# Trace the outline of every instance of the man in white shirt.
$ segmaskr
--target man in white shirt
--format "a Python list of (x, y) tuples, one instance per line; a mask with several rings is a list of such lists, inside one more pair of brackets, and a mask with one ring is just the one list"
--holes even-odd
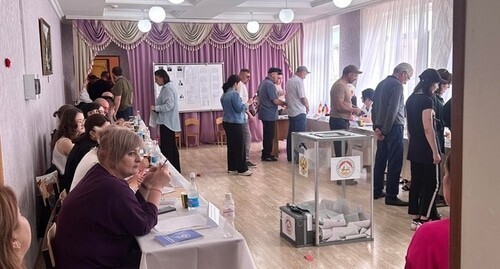
[(310, 72), (308, 70), (305, 66), (299, 66), (296, 71), (294, 75), (286, 82), (285, 87), (286, 94), (285, 97), (287, 104), (289, 124), (287, 140), (286, 142), (287, 144), (287, 159), (290, 163), (292, 160), (291, 132), (304, 132), (306, 129), (306, 116), (309, 111), (309, 107), (308, 100), (305, 95), (304, 85), (303, 81)]
[[(245, 115), (245, 122), (243, 128), (243, 134), (245, 143), (246, 165), (249, 167), (256, 167), (256, 165), (250, 161), (250, 149), (252, 137), (250, 131), (249, 124), (249, 120), (252, 121), (254, 120), (254, 115), (251, 114), (248, 108)], [(240, 70), (239, 75), (240, 79), (238, 92), (241, 98), (242, 102), (246, 104), (249, 98), (248, 90), (246, 85), (250, 78), (250, 70), (245, 68)]]

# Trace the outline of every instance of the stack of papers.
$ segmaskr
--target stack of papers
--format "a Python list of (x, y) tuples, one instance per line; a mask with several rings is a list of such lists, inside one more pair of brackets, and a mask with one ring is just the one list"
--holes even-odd
[(191, 214), (193, 215), (188, 215), (171, 218), (163, 219), (159, 220), (158, 224), (156, 225), (154, 229), (159, 232), (170, 232), (187, 229), (200, 229), (210, 227), (207, 223), (207, 219), (199, 214)]

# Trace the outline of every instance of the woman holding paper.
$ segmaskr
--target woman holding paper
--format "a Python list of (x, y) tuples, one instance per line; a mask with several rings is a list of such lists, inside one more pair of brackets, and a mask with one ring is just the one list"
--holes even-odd
[(125, 180), (129, 176), (136, 174), (140, 166), (141, 158), (139, 151), (142, 146), (142, 140), (134, 132), (122, 127), (111, 125), (103, 129), (97, 153), (99, 163), (92, 167), (78, 185), (67, 196), (58, 215), (56, 236), (53, 242), (57, 268), (138, 268), (141, 255), (134, 236), (141, 236), (147, 234), (157, 223), (158, 207), (163, 187), (170, 182), (171, 176), (166, 165), (151, 168), (145, 177), (140, 189), (135, 195)]
[(155, 122), (160, 125), (160, 149), (162, 153), (179, 172), (181, 172), (179, 153), (175, 138), (175, 132), (180, 132), (181, 130), (179, 115), (178, 101), (177, 94), (174, 83), (171, 81), (169, 76), (164, 69), (155, 70), (155, 83), (162, 88), (161, 89), (159, 94), (155, 101), (155, 105), (151, 107), (152, 111), (159, 114)]

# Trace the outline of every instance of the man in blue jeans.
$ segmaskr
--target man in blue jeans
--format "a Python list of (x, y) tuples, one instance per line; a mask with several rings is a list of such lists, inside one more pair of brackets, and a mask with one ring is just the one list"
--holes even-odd
[[(362, 73), (355, 65), (348, 65), (343, 69), (342, 76), (332, 86), (330, 92), (330, 99), (331, 109), (329, 122), (330, 130), (349, 130), (349, 121), (352, 114), (360, 115), (362, 110), (352, 105), (352, 98), (353, 94), (347, 85), (357, 81), (358, 75)], [(335, 156), (338, 157), (345, 156), (347, 146), (342, 153), (342, 141), (335, 141), (334, 146)], [(356, 185), (358, 182), (352, 179), (345, 182), (348, 185)], [(337, 181), (337, 185), (341, 185), (342, 181)]]
[(305, 95), (304, 85), (303, 81), (310, 72), (308, 70), (305, 66), (299, 66), (296, 71), (294, 75), (287, 81), (285, 86), (286, 94), (285, 98), (286, 98), (288, 113), (289, 125), (287, 139), (286, 144), (287, 154), (287, 158), (288, 162), (291, 162), (293, 157), (293, 152), (291, 142), (291, 132), (304, 132), (306, 129), (306, 116), (309, 111), (309, 106), (307, 97)]
[[(384, 79), (377, 85), (374, 96), (372, 112), (372, 116), (373, 126), (377, 140), (377, 150), (375, 158), (374, 171), (374, 199), (385, 198), (385, 204), (397, 206), (407, 206), (408, 202), (402, 200), (397, 197), (399, 190), (399, 181), (402, 168), (403, 158), (403, 133), (405, 121), (404, 116), (404, 104), (403, 85), (409, 81), (413, 74), (413, 69), (411, 65), (407, 63), (400, 63), (394, 69), (393, 74)], [(387, 180), (386, 193), (383, 192), (384, 182), (384, 174), (387, 167)]]

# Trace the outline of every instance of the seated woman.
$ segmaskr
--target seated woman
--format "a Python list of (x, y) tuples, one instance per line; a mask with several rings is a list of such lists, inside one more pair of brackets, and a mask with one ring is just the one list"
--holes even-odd
[(79, 106), (86, 103), (91, 103), (93, 102), (91, 98), (90, 97), (89, 92), (92, 91), (92, 87), (99, 78), (93, 74), (89, 74), (87, 77), (85, 86), (80, 90), (80, 95), (77, 106), (78, 108), (82, 108)]
[(71, 108), (68, 108), (62, 115), (60, 123), (51, 143), (51, 148), (53, 151), (52, 158), (52, 162), (59, 171), (60, 175), (64, 175), (67, 158), (70, 152), (74, 145), (72, 140), (76, 138), (85, 131), (84, 128), (84, 117), (83, 112), (79, 109), (75, 107)]
[(91, 168), (79, 184), (67, 196), (61, 208), (57, 221), (57, 230), (53, 244), (57, 268), (139, 268), (141, 253), (134, 237), (148, 234), (157, 223), (157, 217), (162, 188), (170, 182), (171, 178), (167, 165), (152, 168), (145, 177), (145, 184), (148, 188), (142, 188), (134, 195), (124, 179), (137, 173), (141, 160), (139, 153), (143, 141), (133, 132), (125, 128), (116, 126), (109, 126), (103, 129), (100, 139), (97, 154), (100, 163)]
[(362, 116), (360, 116), (360, 119), (367, 123), (371, 123), (372, 122), (371, 117), (371, 111), (373, 102), (374, 90), (370, 88), (368, 88), (362, 91), (362, 97), (361, 97), (363, 104), (361, 108), (362, 112)]
[(88, 117), (85, 122), (85, 132), (74, 140), (75, 144), (68, 156), (65, 168), (65, 176), (60, 180), (60, 184), (62, 188), (69, 192), (70, 188), (76, 168), (81, 160), (87, 152), (98, 145), (98, 131), (102, 128), (107, 126), (110, 124), (108, 120), (105, 116), (99, 114), (95, 114)]
[(0, 186), (0, 268), (7, 269), (17, 269), (24, 268), (23, 259), (30, 246), (31, 240), (31, 232), (30, 225), (26, 218), (21, 215), (18, 206), (15, 194), (11, 188), (7, 186)]
[[(449, 268), (449, 245), (450, 223), (449, 217), (441, 220), (428, 222), (419, 227), (415, 233), (408, 247), (406, 258), (405, 269), (434, 268), (444, 269)], [(446, 203), (450, 201), (451, 180), (450, 175), (450, 154), (445, 162), (445, 174), (443, 178), (443, 190)]]

